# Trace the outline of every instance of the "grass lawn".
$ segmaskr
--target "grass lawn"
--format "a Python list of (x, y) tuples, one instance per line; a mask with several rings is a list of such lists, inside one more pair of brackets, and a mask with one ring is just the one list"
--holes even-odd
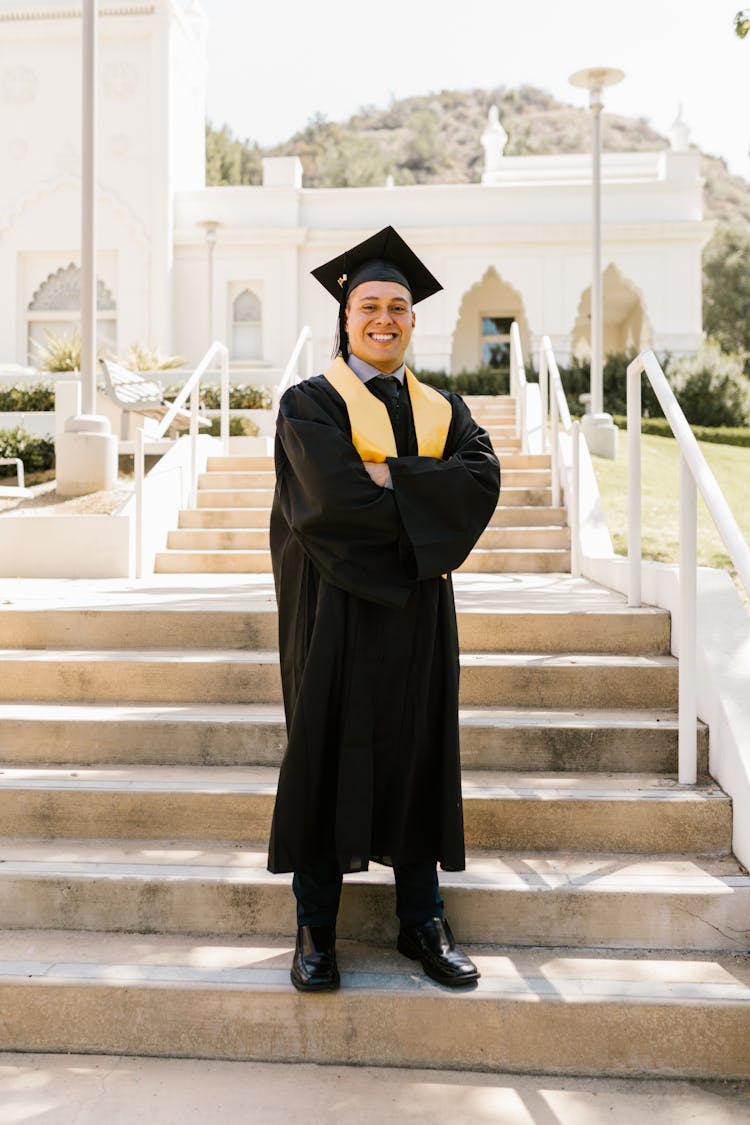
[[(678, 560), (679, 533), (678, 446), (676, 440), (652, 435), (642, 435), (642, 521), (643, 557), (673, 563)], [(750, 448), (701, 442), (699, 446), (715, 476), (746, 539), (750, 541)], [(592, 457), (606, 518), (616, 551), (624, 555), (627, 550), (627, 433), (621, 429), (618, 440), (618, 456), (615, 462), (598, 457)], [(698, 498), (698, 561), (702, 565), (733, 570), (722, 541), (699, 493)]]

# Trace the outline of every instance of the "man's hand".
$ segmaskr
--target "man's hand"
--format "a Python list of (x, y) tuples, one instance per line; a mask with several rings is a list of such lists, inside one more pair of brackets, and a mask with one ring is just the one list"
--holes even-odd
[(390, 484), (390, 471), (386, 462), (379, 463), (364, 461), (363, 464), (374, 483), (381, 487), (385, 487)]

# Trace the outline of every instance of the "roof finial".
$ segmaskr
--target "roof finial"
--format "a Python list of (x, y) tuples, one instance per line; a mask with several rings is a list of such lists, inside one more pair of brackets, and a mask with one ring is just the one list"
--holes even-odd
[(689, 146), (690, 128), (683, 119), (682, 115), (683, 111), (683, 105), (680, 101), (678, 108), (676, 119), (672, 124), (669, 131), (670, 145), (672, 151), (689, 151)]
[(492, 105), (489, 110), (488, 117), (488, 123), (481, 137), (481, 143), (484, 149), (485, 155), (484, 171), (482, 179), (482, 183), (491, 182), (494, 174), (500, 169), (505, 147), (508, 140), (508, 136), (499, 119), (499, 111), (497, 105)]

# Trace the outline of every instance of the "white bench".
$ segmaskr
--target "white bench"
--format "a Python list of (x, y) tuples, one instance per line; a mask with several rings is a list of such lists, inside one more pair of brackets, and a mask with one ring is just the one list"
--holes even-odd
[[(122, 410), (121, 437), (126, 440), (129, 436), (129, 414), (134, 413), (157, 420), (163, 419), (170, 410), (172, 404), (164, 399), (162, 390), (158, 383), (144, 379), (138, 374), (110, 360), (102, 360), (102, 366), (105, 383), (105, 391), (108, 396)], [(175, 415), (172, 428), (178, 431), (188, 430), (190, 423), (190, 411), (181, 409)], [(199, 428), (210, 427), (211, 421), (200, 414), (198, 420)]]
[(14, 486), (0, 486), (0, 498), (19, 498), (28, 497), (33, 495), (31, 489), (25, 487), (24, 468), (23, 461), (19, 458), (6, 458), (2, 457), (0, 460), (0, 465), (8, 465), (15, 464), (17, 473), (17, 484)]

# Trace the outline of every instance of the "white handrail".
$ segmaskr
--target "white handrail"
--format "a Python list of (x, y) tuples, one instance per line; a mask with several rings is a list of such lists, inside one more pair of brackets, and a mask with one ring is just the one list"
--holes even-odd
[(693, 433), (653, 352), (648, 350), (639, 354), (628, 367), (627, 382), (628, 480), (628, 601), (630, 606), (641, 606), (642, 543), (641, 538), (641, 374), (647, 375), (678, 443), (680, 453), (679, 666), (678, 776), (680, 784), (694, 784), (697, 778), (696, 637), (697, 495), (699, 489), (746, 592), (750, 595), (750, 550), (722, 492), (700, 449)]
[[(560, 453), (561, 449), (559, 437), (561, 426), (563, 433), (571, 433), (572, 421), (556, 359), (548, 336), (542, 336), (540, 352), (540, 381), (544, 371), (544, 381), (549, 387), (542, 399), (548, 398), (549, 403), (551, 435), (550, 440), (552, 490), (552, 507), (560, 507), (561, 487)], [(543, 427), (546, 442), (546, 423)]]
[[(215, 341), (209, 348), (181, 390), (156, 430), (149, 433), (149, 441), (157, 441), (162, 439), (189, 397), (190, 401), (190, 424), (189, 428), (190, 448), (189, 503), (195, 505), (197, 490), (197, 448), (200, 384), (202, 378), (217, 356), (220, 360), (220, 437), (224, 454), (229, 453), (229, 355), (227, 347), (219, 341)], [(145, 462), (145, 427), (139, 427), (135, 432), (135, 570), (137, 579), (143, 576), (143, 530)]]
[(281, 398), (289, 387), (300, 381), (297, 365), (303, 348), (307, 344), (306, 359), (306, 372), (304, 378), (310, 378), (313, 373), (313, 334), (309, 325), (305, 325), (301, 330), (285, 368), (281, 379), (273, 394), (273, 402), (274, 412), (278, 414), (278, 406)]
[(572, 474), (569, 507), (569, 523), (571, 535), (571, 574), (575, 577), (581, 577), (581, 533), (580, 526), (581, 522), (580, 513), (581, 509), (580, 492), (580, 456), (582, 435), (580, 422), (576, 420), (572, 422), (570, 433), (572, 444)]
[(520, 438), (521, 444), (521, 452), (528, 452), (528, 438), (526, 422), (527, 392), (527, 382), (519, 327), (517, 321), (512, 322), (510, 332), (510, 391), (516, 401), (516, 436)]

